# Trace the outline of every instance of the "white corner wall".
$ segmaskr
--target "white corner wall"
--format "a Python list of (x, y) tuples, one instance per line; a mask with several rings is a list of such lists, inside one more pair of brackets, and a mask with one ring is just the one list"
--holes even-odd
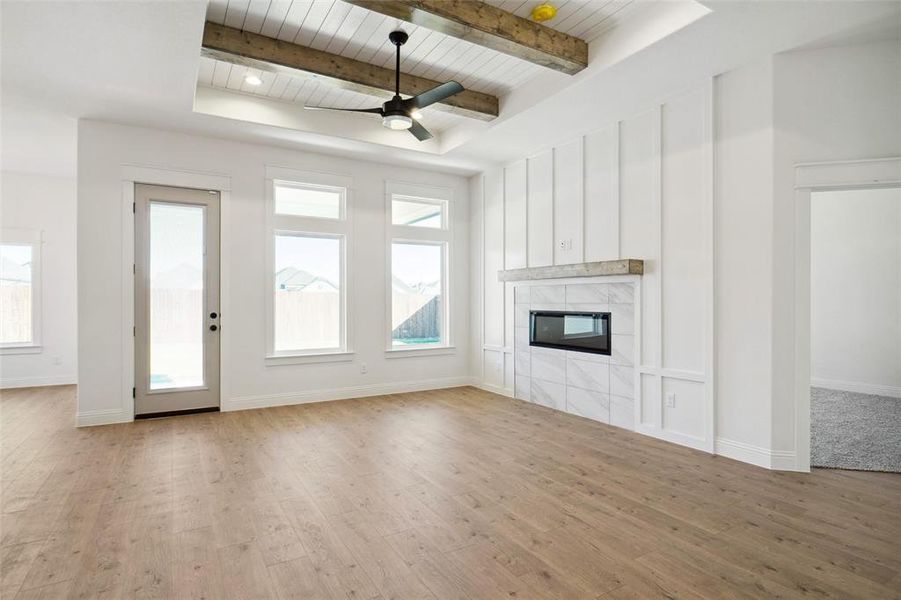
[(0, 355), (0, 388), (25, 387), (76, 383), (77, 374), (76, 331), (76, 262), (75, 258), (76, 238), (75, 218), (76, 212), (76, 183), (73, 177), (31, 173), (3, 171), (0, 175), (0, 224), (4, 228), (19, 228), (41, 231), (43, 240), (41, 255), (42, 296), (41, 301), (41, 351), (37, 353)]
[(901, 156), (901, 40), (817, 49), (782, 54), (774, 56), (774, 142), (772, 307), (772, 448), (773, 453), (797, 454), (796, 413), (800, 400), (795, 394), (794, 343), (794, 294), (795, 168), (798, 164)]
[(901, 188), (818, 192), (811, 195), (811, 378), (813, 386), (901, 398)]
[[(133, 309), (123, 305), (123, 292), (133, 285), (126, 262), (131, 242), (122, 230), (129, 216), (123, 203), (123, 164), (228, 177), (231, 190), (223, 202), (222, 329), (223, 410), (230, 410), (470, 384), (469, 233), (468, 181), (463, 177), (258, 145), (81, 120), (78, 139), (78, 281), (79, 421), (85, 423), (130, 420), (130, 398), (122, 396), (132, 385), (124, 379), (131, 370), (127, 362)], [(350, 315), (354, 321), (353, 362), (266, 366), (265, 305), (267, 294), (264, 275), (265, 224), (264, 179), (266, 165), (343, 174), (353, 178), (353, 211), (352, 272), (354, 293)], [(386, 357), (386, 237), (385, 179), (450, 187), (454, 189), (454, 233), (451, 282), (451, 339), (456, 349), (451, 354), (400, 358)], [(361, 374), (362, 362), (369, 370)]]

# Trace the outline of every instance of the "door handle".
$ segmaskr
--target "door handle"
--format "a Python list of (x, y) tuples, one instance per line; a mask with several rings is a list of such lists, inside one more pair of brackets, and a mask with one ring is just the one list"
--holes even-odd
[(210, 331), (217, 331), (218, 328), (217, 325), (213, 324), (209, 326)]

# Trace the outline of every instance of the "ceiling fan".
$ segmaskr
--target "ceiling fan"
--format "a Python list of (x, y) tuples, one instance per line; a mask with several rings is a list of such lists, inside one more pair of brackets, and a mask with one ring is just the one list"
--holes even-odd
[(408, 41), (408, 33), (399, 30), (389, 33), (389, 39), (396, 47), (395, 95), (380, 107), (364, 109), (347, 109), (312, 106), (303, 107), (312, 110), (327, 110), (379, 114), (382, 118), (382, 124), (386, 127), (393, 130), (409, 130), (419, 141), (424, 141), (433, 137), (431, 133), (416, 120), (414, 113), (419, 110), (463, 91), (464, 87), (456, 81), (450, 81), (439, 85), (416, 96), (405, 99), (400, 96), (400, 48)]

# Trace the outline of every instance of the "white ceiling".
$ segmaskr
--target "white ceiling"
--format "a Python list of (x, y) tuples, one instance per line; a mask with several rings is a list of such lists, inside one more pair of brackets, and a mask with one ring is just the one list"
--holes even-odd
[[(89, 118), (334, 154), (389, 163), (423, 166), (450, 172), (467, 173), (527, 155), (633, 113), (653, 99), (672, 94), (700, 80), (776, 53), (828, 39), (836, 44), (851, 31), (858, 42), (869, 40), (868, 32), (900, 17), (900, 2), (752, 2), (702, 0), (712, 13), (690, 22), (674, 20), (671, 7), (680, 3), (661, 2), (655, 15), (630, 6), (629, 15), (590, 44), (590, 68), (573, 77), (550, 71), (539, 73), (502, 97), (502, 117), (489, 124), (472, 121), (446, 130), (439, 139), (420, 144), (409, 135), (338, 118), (334, 114), (300, 110), (293, 104), (208, 88), (200, 95), (195, 82), (201, 69), (199, 50), (208, 5), (204, 1), (42, 2), (0, 1), (0, 77), (3, 167), (46, 172), (56, 156), (74, 173), (74, 119)], [(208, 110), (194, 110), (201, 99)]]
[[(503, 96), (544, 71), (542, 67), (505, 54), (336, 0), (210, 0), (207, 10), (207, 19), (214, 22), (388, 68), (394, 69), (394, 47), (388, 40), (388, 33), (400, 27), (411, 37), (402, 50), (401, 72), (438, 81), (456, 80), (469, 89), (494, 95)], [(201, 57), (198, 78), (198, 85), (234, 91), (302, 105), (342, 108), (367, 108), (379, 105), (391, 96), (377, 97), (342, 89), (321, 80), (264, 73), (256, 69)], [(629, 12), (625, 10), (635, 0), (561, 0), (556, 18), (544, 24), (550, 27), (591, 41), (614, 26)], [(423, 111), (422, 123), (435, 134), (465, 122), (467, 118), (433, 108)], [(526, 18), (535, 4), (533, 0), (489, 0), (492, 4)], [(256, 87), (246, 84), (243, 79), (250, 74), (258, 75), (264, 83)]]

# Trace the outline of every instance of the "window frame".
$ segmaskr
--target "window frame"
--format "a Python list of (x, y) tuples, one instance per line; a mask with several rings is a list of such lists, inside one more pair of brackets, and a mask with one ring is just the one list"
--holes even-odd
[[(452, 258), (454, 237), (453, 218), (454, 189), (450, 188), (386, 180), (385, 193), (386, 221), (386, 356), (390, 358), (428, 354), (452, 354), (455, 350), (453, 344), (451, 310), (451, 299), (453, 264)], [(438, 343), (399, 345), (393, 343), (393, 243), (440, 245), (442, 254), (440, 327), (441, 337)], [(408, 199), (442, 205), (442, 227), (438, 228), (409, 225), (397, 225), (393, 223), (393, 201), (396, 196), (399, 201)]]
[(31, 288), (32, 292), (31, 305), (31, 340), (27, 342), (0, 342), (0, 355), (42, 353), (42, 260), (41, 253), (43, 242), (43, 232), (39, 230), (12, 228), (3, 228), (0, 232), (0, 244), (5, 245), (27, 246), (31, 247)]
[[(351, 306), (352, 292), (352, 279), (350, 275), (352, 227), (352, 204), (353, 180), (349, 177), (336, 174), (289, 169), (278, 167), (267, 167), (265, 180), (267, 221), (266, 226), (266, 334), (265, 365), (270, 366), (295, 364), (348, 361), (353, 359)], [(275, 254), (276, 238), (280, 235), (339, 239), (339, 348), (275, 350)], [(338, 218), (281, 214), (275, 213), (275, 189), (279, 183), (302, 189), (335, 189), (342, 193)]]

